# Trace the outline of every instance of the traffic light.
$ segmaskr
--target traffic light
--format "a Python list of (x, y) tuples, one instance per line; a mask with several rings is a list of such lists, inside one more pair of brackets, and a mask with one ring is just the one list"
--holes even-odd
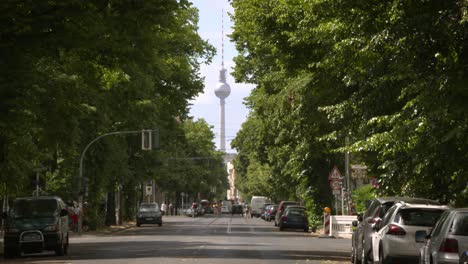
[(141, 138), (142, 144), (142, 150), (151, 150), (152, 148), (152, 131), (150, 130), (142, 130)]
[(155, 130), (142, 130), (141, 133), (142, 150), (147, 150), (158, 149), (160, 145), (159, 142), (159, 134), (157, 129), (153, 129)]

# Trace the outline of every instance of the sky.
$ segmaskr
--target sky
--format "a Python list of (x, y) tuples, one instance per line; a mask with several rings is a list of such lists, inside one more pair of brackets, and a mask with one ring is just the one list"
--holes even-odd
[(218, 50), (210, 65), (201, 65), (200, 76), (204, 77), (205, 87), (203, 93), (190, 102), (192, 105), (190, 110), (190, 114), (196, 120), (202, 117), (209, 125), (213, 126), (213, 131), (216, 137), (214, 142), (219, 150), (220, 108), (220, 100), (215, 96), (214, 91), (219, 78), (219, 72), (221, 68), (222, 18), (223, 8), (224, 10), (224, 64), (227, 71), (227, 82), (231, 88), (231, 94), (225, 100), (225, 124), (226, 146), (226, 152), (231, 153), (237, 152), (230, 145), (232, 139), (234, 139), (242, 124), (246, 120), (249, 111), (243, 103), (244, 98), (248, 96), (253, 88), (251, 84), (235, 83), (233, 78), (230, 74), (233, 70), (234, 65), (233, 58), (237, 53), (233, 44), (227, 36), (232, 32), (232, 22), (226, 12), (233, 13), (233, 10), (227, 0), (192, 0), (192, 4), (199, 9), (199, 35), (206, 40)]

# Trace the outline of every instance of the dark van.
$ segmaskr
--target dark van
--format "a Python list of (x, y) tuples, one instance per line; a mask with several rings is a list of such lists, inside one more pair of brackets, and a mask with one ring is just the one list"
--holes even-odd
[(6, 221), (4, 237), (4, 258), (11, 258), (22, 255), (20, 253), (39, 253), (43, 251), (55, 251), (56, 255), (61, 256), (67, 254), (69, 241), (68, 226), (68, 212), (65, 204), (59, 197), (53, 196), (40, 196), (32, 197), (18, 198), (14, 200), (9, 212), (2, 213), (2, 216)]

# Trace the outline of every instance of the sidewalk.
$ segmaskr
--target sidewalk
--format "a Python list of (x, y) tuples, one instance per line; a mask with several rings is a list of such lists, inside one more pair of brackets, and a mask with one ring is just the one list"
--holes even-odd
[[(108, 227), (104, 227), (97, 229), (99, 230), (91, 231), (84, 231), (83, 230), (82, 235), (107, 235), (117, 233), (121, 231), (123, 231), (129, 228), (136, 226), (136, 223), (132, 221), (128, 222), (126, 222), (121, 225), (112, 225)], [(78, 233), (76, 232), (70, 231), (69, 234), (70, 237), (79, 237)]]

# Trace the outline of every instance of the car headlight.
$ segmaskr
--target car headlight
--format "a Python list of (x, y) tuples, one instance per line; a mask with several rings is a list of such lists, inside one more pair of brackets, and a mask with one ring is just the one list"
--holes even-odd
[(58, 224), (54, 225), (51, 225), (47, 226), (42, 230), (47, 231), (54, 231), (58, 230)]

